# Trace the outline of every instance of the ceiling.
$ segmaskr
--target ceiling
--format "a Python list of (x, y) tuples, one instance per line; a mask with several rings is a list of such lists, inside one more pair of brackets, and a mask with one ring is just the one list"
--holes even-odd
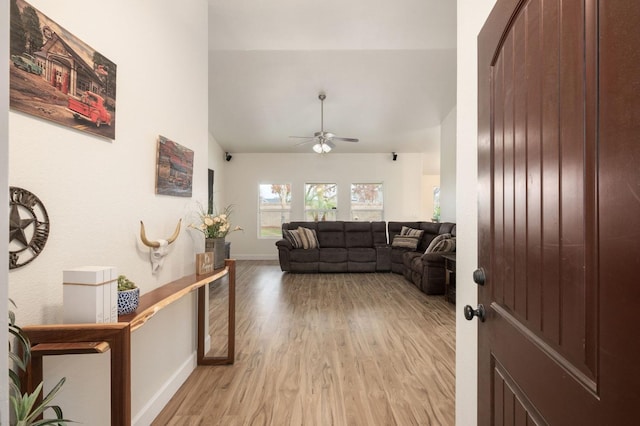
[(348, 153), (405, 152), (439, 152), (439, 124), (455, 105), (456, 53), (456, 2), (452, 0), (396, 0), (392, 1), (350, 0), (209, 0), (209, 130), (223, 150), (235, 153), (268, 153), (311, 152), (311, 145), (298, 145), (301, 140), (289, 136), (311, 136), (320, 129), (320, 92), (327, 93), (324, 105), (324, 130), (343, 137), (360, 138), (360, 143), (336, 142), (335, 152)]

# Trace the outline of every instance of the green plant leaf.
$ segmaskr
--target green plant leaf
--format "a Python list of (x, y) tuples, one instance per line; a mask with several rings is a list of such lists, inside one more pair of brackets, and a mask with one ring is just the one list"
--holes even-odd
[(21, 382), (20, 377), (16, 372), (10, 369), (9, 370), (9, 378), (10, 378), (12, 383), (13, 383), (17, 386), (19, 386)]
[(63, 385), (67, 378), (63, 377), (49, 393), (45, 396), (40, 405), (33, 410), (31, 417), (34, 418), (38, 417), (42, 413), (43, 413), (45, 409), (49, 408), (48, 404), (53, 400)]
[[(64, 425), (68, 423), (74, 423), (73, 421), (66, 419), (60, 418), (58, 419), (41, 420), (31, 424), (30, 426), (35, 426), (54, 425)], [(52, 408), (54, 407), (49, 407)]]
[[(21, 392), (21, 382), (19, 373), (15, 369), (25, 372), (31, 360), (31, 343), (28, 337), (19, 326), (15, 325), (15, 314), (9, 310), (8, 332), (14, 338), (9, 340), (9, 358), (13, 365), (9, 368), (10, 402), (10, 408), (13, 410), (16, 426), (30, 426), (63, 425), (72, 421), (63, 418), (63, 414), (60, 406), (49, 405), (64, 384), (67, 378), (62, 378), (44, 398), (41, 403), (37, 404), (39, 395), (44, 391), (42, 381), (31, 394)], [(49, 408), (55, 413), (56, 419), (49, 419), (35, 420)], [(8, 300), (15, 306), (14, 302), (10, 299)], [(16, 343), (12, 347), (12, 341)]]
[(23, 334), (21, 330), (16, 330), (9, 327), (9, 333), (15, 337), (16, 341), (20, 347), (17, 351), (22, 353), (21, 357), (26, 365), (30, 362), (31, 354), (31, 346), (30, 342), (27, 337)]

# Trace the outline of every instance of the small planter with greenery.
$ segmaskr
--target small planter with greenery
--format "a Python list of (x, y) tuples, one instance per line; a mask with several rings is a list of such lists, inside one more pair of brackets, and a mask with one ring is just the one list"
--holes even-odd
[(139, 288), (132, 282), (123, 275), (118, 276), (118, 315), (124, 315), (132, 313), (137, 309), (139, 302)]

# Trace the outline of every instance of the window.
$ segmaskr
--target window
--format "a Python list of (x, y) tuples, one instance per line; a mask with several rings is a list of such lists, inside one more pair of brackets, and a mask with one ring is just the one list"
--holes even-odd
[(351, 185), (351, 220), (358, 221), (383, 221), (383, 187), (382, 183), (356, 183)]
[(335, 221), (337, 210), (337, 184), (333, 183), (307, 183), (305, 186), (305, 220), (314, 221)]
[(290, 222), (291, 200), (291, 184), (259, 184), (259, 222), (258, 226), (259, 234), (259, 238), (279, 238), (282, 236), (281, 229), (282, 223)]
[(441, 213), (440, 206), (440, 187), (433, 187), (433, 191), (434, 197), (433, 199), (434, 203), (434, 208), (432, 220), (434, 222), (439, 222)]

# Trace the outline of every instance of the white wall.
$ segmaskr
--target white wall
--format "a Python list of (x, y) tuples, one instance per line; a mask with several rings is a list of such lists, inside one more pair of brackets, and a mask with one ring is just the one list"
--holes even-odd
[(432, 212), (423, 212), (422, 174), (423, 162), (422, 154), (403, 153), (398, 155), (397, 161), (392, 161), (391, 154), (347, 154), (331, 153), (326, 155), (310, 154), (234, 154), (232, 160), (223, 165), (225, 180), (225, 201), (235, 205), (235, 213), (231, 223), (244, 227), (245, 231), (231, 234), (226, 239), (232, 242), (232, 257), (240, 259), (277, 259), (277, 252), (274, 239), (261, 239), (257, 238), (258, 228), (258, 184), (263, 183), (292, 183), (292, 207), (291, 220), (304, 220), (303, 210), (304, 190), (304, 183), (338, 183), (338, 220), (349, 220), (350, 184), (360, 182), (373, 183), (382, 181), (384, 188), (385, 220), (430, 220)]
[(209, 142), (208, 147), (209, 151), (208, 162), (208, 168), (214, 171), (214, 200), (216, 204), (225, 205), (224, 196), (224, 167), (226, 163), (224, 150), (220, 147), (214, 136), (209, 133)]
[[(162, 269), (156, 276), (151, 273), (148, 249), (139, 242), (139, 224), (142, 219), (151, 239), (167, 238), (172, 232), (179, 218), (185, 218), (196, 199), (206, 201), (208, 156), (207, 93), (207, 5), (206, 0), (137, 2), (115, 0), (107, 4), (93, 0), (80, 4), (71, 0), (29, 0), (32, 5), (117, 64), (117, 101), (116, 138), (113, 142), (16, 112), (9, 113), (9, 184), (26, 188), (38, 195), (47, 208), (51, 223), (51, 232), (46, 247), (32, 263), (9, 273), (9, 294), (18, 304), (18, 319), (21, 324), (60, 323), (62, 319), (62, 270), (76, 266), (102, 264), (114, 265), (140, 286), (142, 294), (194, 271), (194, 254), (205, 246), (202, 239), (185, 230), (171, 247)], [(146, 325), (132, 334), (132, 414), (139, 424), (145, 424), (171, 395), (172, 389), (192, 370), (195, 350), (195, 296), (191, 296), (159, 313)], [(71, 376), (59, 401), (69, 418), (90, 425), (109, 424), (107, 393), (108, 369), (98, 355), (84, 363), (68, 357), (47, 360), (46, 378), (49, 383), (57, 374)], [(154, 193), (156, 144), (158, 135), (163, 135), (195, 151), (193, 198), (159, 196)], [(186, 68), (184, 64), (206, 64)]]
[(440, 165), (440, 195), (441, 217), (441, 222), (456, 222), (456, 146), (457, 142), (456, 133), (456, 115), (457, 109), (454, 107), (441, 123), (441, 137), (440, 154), (441, 158)]
[(465, 321), (463, 314), (463, 305), (477, 306), (477, 289), (471, 278), (477, 266), (477, 71), (477, 35), (496, 0), (458, 0), (457, 7), (457, 40), (458, 44), (457, 55), (457, 192), (456, 214), (458, 226), (457, 271), (456, 372), (456, 424), (464, 426), (477, 424), (477, 329), (478, 321)]
[[(0, 199), (7, 200), (8, 194), (8, 73), (2, 72), (0, 76)], [(9, 2), (2, 0), (0, 4), (0, 49), (0, 57), (9, 58)], [(0, 256), (0, 317), (7, 318), (8, 310), (8, 256)], [(8, 409), (8, 380), (0, 380), (0, 424), (9, 424)], [(8, 234), (9, 226), (7, 209), (0, 209), (0, 253), (8, 253)], [(6, 347), (8, 340), (7, 327), (1, 327), (0, 332), (0, 340)], [(0, 371), (8, 371), (8, 357), (0, 356)]]

